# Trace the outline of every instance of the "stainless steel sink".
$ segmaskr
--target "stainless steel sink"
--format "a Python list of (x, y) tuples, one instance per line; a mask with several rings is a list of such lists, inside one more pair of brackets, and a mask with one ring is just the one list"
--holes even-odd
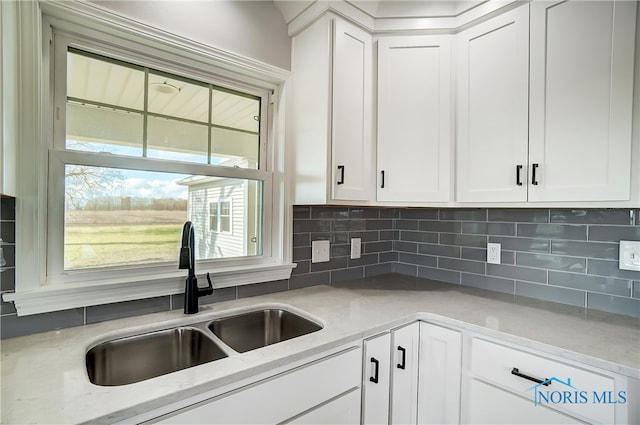
[(166, 374), (223, 358), (227, 356), (215, 343), (200, 330), (188, 327), (178, 327), (176, 328), (148, 333), (112, 340), (98, 345), (89, 350), (86, 355), (86, 366), (90, 381), (95, 384), (103, 386), (113, 386), (129, 384)]
[(266, 309), (213, 320), (207, 327), (219, 338), (231, 348), (241, 353), (314, 332), (323, 328), (316, 323), (289, 311), (280, 309)]

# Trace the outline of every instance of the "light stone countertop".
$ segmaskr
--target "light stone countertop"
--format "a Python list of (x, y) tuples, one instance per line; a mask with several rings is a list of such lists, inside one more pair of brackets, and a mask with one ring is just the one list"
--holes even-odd
[[(640, 375), (640, 320), (634, 318), (466, 287), (399, 275), (385, 275), (328, 286), (319, 286), (202, 306), (200, 313), (186, 317), (181, 310), (146, 315), (4, 340), (1, 344), (1, 424), (54, 423), (112, 423), (206, 391), (213, 390), (270, 370), (375, 334), (413, 320), (420, 319), (494, 337), (638, 379)], [(325, 325), (321, 331), (252, 351), (137, 383), (116, 387), (102, 387), (91, 384), (87, 376), (84, 357), (87, 349), (101, 342), (118, 337), (208, 320), (247, 310), (256, 306), (290, 306), (294, 310), (301, 310)]]

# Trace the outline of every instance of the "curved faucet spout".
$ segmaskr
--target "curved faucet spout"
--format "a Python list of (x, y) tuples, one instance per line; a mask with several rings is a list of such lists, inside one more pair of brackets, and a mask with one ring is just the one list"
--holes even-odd
[(190, 278), (195, 276), (195, 234), (194, 227), (191, 221), (186, 221), (183, 227), (179, 261), (179, 269), (188, 269)]

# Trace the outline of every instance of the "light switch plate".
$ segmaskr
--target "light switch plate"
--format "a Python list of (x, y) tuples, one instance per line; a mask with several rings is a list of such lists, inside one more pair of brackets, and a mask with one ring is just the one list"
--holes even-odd
[(317, 241), (312, 241), (312, 256), (311, 263), (328, 262), (330, 259), (330, 242), (327, 240), (319, 240)]
[(640, 241), (627, 241), (621, 240), (619, 248), (619, 269), (625, 270), (640, 271)]
[(501, 262), (501, 244), (499, 243), (488, 243), (487, 246), (487, 263), (494, 264), (500, 264)]

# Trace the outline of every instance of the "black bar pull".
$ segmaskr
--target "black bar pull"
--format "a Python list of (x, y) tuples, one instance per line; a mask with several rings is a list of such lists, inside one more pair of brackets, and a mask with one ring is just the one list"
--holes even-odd
[(551, 383), (548, 379), (544, 379), (544, 380), (527, 375), (520, 372), (518, 368), (514, 367), (512, 368), (511, 374), (515, 375), (522, 378), (529, 380), (542, 385), (547, 386), (551, 385)]
[(538, 163), (534, 163), (533, 165), (532, 163), (532, 184), (534, 185), (538, 185), (538, 181), (536, 179), (536, 171), (539, 166), (539, 164)]
[(523, 167), (522, 165), (517, 165), (516, 168), (516, 183), (518, 186), (522, 186), (523, 184), (521, 180), (521, 171)]
[(383, 170), (381, 170), (381, 184), (380, 188), (384, 188), (385, 184), (385, 171)]
[(338, 165), (337, 167), (340, 172), (340, 178), (337, 182), (338, 185), (340, 185), (344, 184), (344, 172), (345, 166), (343, 165)]
[(403, 347), (398, 345), (397, 350), (401, 352), (402, 357), (401, 358), (401, 362), (397, 364), (397, 368), (400, 369), (404, 370), (406, 367), (406, 349)]
[(373, 363), (375, 367), (373, 376), (369, 378), (370, 382), (377, 384), (378, 383), (379, 373), (379, 361), (373, 357), (370, 358), (371, 363)]

